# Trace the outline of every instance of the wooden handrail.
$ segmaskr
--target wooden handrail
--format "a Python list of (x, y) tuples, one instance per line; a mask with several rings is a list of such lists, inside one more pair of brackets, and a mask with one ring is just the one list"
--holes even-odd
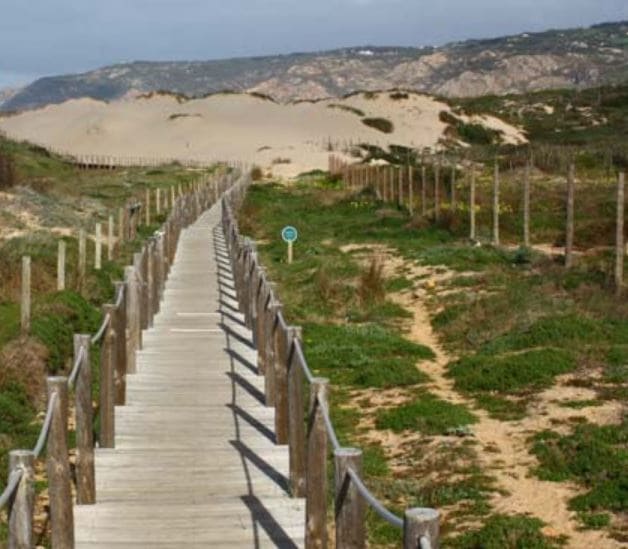
[[(408, 509), (403, 518), (390, 513), (368, 490), (361, 478), (361, 450), (342, 448), (338, 441), (330, 418), (327, 397), (329, 381), (313, 377), (303, 355), (300, 329), (286, 325), (274, 283), (270, 282), (258, 258), (254, 243), (240, 235), (234, 211), (238, 211), (244, 199), (248, 185), (232, 187), (223, 197), (222, 222), (229, 256), (233, 267), (235, 287), (239, 303), (247, 325), (254, 333), (253, 339), (258, 352), (258, 372), (265, 377), (265, 405), (275, 408), (275, 434), (277, 444), (288, 444), (290, 457), (289, 477), (292, 497), (306, 497), (306, 548), (322, 549), (327, 547), (327, 519), (326, 498), (328, 441), (331, 442), (335, 457), (335, 484), (336, 548), (341, 549), (360, 549), (366, 546), (365, 504), (372, 506), (380, 517), (403, 530), (404, 548), (439, 548), (438, 526), (440, 513), (433, 509)], [(303, 379), (310, 381), (310, 403), (307, 418), (304, 417), (305, 405), (303, 391)], [(360, 178), (352, 177), (351, 182), (357, 184), (368, 182), (369, 173), (363, 172)]]
[[(233, 183), (236, 173), (228, 177), (219, 173), (192, 187), (190, 192), (174, 198), (170, 214), (160, 230), (143, 245), (142, 251), (134, 255), (133, 264), (124, 269), (124, 281), (115, 282), (116, 303), (103, 306), (103, 322), (97, 338), (84, 334), (74, 335), (73, 384), (65, 377), (48, 377), (48, 413), (38, 445), (47, 443), (47, 473), (50, 496), (50, 519), (53, 549), (71, 549), (74, 545), (74, 522), (68, 445), (68, 389), (74, 387), (76, 406), (76, 504), (83, 505), (95, 503), (97, 497), (95, 484), (92, 394), (90, 350), (93, 343), (101, 343), (100, 397), (100, 447), (109, 448), (115, 445), (115, 405), (124, 405), (126, 392), (126, 374), (136, 372), (135, 352), (142, 347), (142, 329), (148, 327), (159, 310), (159, 304), (174, 256), (181, 231), (218, 200)], [(0, 500), (9, 503), (9, 548), (33, 547), (34, 476), (33, 469), (36, 456), (32, 450), (15, 450), (10, 453), (9, 483)], [(84, 274), (79, 263), (79, 275)]]

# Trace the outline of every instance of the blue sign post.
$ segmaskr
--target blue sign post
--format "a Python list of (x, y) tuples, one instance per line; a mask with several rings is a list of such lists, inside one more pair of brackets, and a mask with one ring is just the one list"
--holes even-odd
[(288, 264), (291, 264), (293, 260), (293, 244), (297, 241), (298, 237), (298, 232), (296, 228), (292, 226), (287, 226), (283, 228), (281, 234), (282, 238), (288, 245)]

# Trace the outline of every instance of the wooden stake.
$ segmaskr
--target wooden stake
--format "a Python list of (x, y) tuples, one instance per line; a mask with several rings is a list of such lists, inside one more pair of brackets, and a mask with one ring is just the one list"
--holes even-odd
[(403, 545), (404, 549), (417, 549), (424, 546), (421, 543), (421, 538), (425, 538), (429, 542), (428, 546), (432, 549), (439, 549), (439, 512), (434, 509), (428, 509), (416, 508), (405, 511), (404, 520), (404, 540)]
[(65, 274), (66, 252), (66, 244), (64, 240), (60, 240), (58, 243), (57, 278), (57, 291), (61, 291), (65, 290)]
[(499, 224), (500, 210), (500, 206), (499, 202), (500, 198), (500, 189), (499, 166), (497, 161), (494, 166), (493, 189), (493, 245), (499, 246), (500, 242)]
[(74, 337), (74, 360), (78, 358), (79, 353), (83, 352), (80, 368), (76, 382), (75, 394), (76, 416), (76, 466), (77, 504), (82, 505), (95, 503), (96, 498), (95, 487), (95, 477), (93, 427), (92, 390), (90, 354), (91, 340), (89, 335), (76, 335)]
[(565, 253), (565, 267), (570, 269), (573, 265), (573, 254), (574, 232), (574, 213), (575, 191), (575, 166), (572, 162), (569, 167), (567, 186), (566, 236)]
[(524, 175), (524, 180), (523, 221), (523, 233), (524, 247), (530, 247), (530, 165), (529, 161), (526, 165)]
[(114, 222), (113, 215), (109, 215), (108, 220), (108, 226), (107, 249), (107, 258), (109, 261), (113, 261), (114, 241)]
[(87, 252), (86, 247), (86, 234), (83, 228), (79, 231), (78, 254), (78, 285), (81, 292), (84, 290), (86, 271)]
[(110, 316), (109, 324), (103, 337), (101, 352), (100, 379), (100, 435), (99, 440), (101, 448), (115, 448), (115, 424), (114, 401), (115, 396), (114, 377), (116, 353), (115, 348), (117, 335), (115, 332), (115, 306), (107, 304), (103, 306), (103, 318), (108, 315)]
[(617, 189), (617, 216), (616, 225), (615, 280), (615, 285), (616, 295), (620, 296), (622, 292), (624, 271), (625, 250), (624, 239), (624, 224), (625, 202), (625, 173), (620, 173), (618, 178)]
[(95, 254), (94, 265), (96, 270), (100, 270), (102, 266), (102, 227), (100, 223), (96, 223), (95, 230)]
[(476, 224), (475, 197), (476, 181), (475, 168), (472, 166), (471, 173), (469, 201), (470, 228), (470, 240), (475, 241), (476, 239)]
[(66, 377), (50, 377), (48, 381), (48, 403), (54, 398), (52, 417), (47, 443), (47, 474), (50, 506), (51, 544), (53, 548), (74, 548), (74, 531), (73, 508), (67, 438), (68, 428), (68, 386)]
[(35, 457), (32, 451), (19, 450), (9, 452), (9, 473), (16, 471), (22, 471), (22, 476), (9, 508), (8, 513), (8, 549), (29, 549), (35, 546), (33, 535), (33, 518), (35, 498), (34, 479), (35, 481), (34, 466)]
[(22, 335), (27, 335), (30, 333), (31, 323), (31, 258), (27, 256), (22, 257), (21, 288), (21, 331)]
[(362, 450), (354, 448), (341, 448), (334, 451), (335, 465), (335, 491), (336, 549), (360, 549), (365, 547), (365, 503), (351, 479), (348, 472), (349, 467), (361, 478), (362, 472)]

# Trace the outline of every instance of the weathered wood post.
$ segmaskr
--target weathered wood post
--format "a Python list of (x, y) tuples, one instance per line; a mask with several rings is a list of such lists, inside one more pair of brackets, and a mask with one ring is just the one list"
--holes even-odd
[[(277, 317), (278, 313), (281, 309), (281, 304), (275, 301), (270, 301), (267, 312), (268, 318), (267, 326), (266, 343), (267, 354), (266, 359), (265, 392), (265, 403), (267, 407), (275, 407), (276, 387), (276, 370), (275, 363), (277, 359), (275, 348), (275, 333), (278, 323)], [(271, 282), (271, 288), (275, 284)]]
[(125, 268), (126, 296), (125, 302), (126, 306), (126, 329), (125, 333), (127, 353), (126, 352), (127, 362), (127, 373), (136, 373), (136, 351), (140, 346), (140, 333), (139, 292), (139, 284), (136, 271), (132, 265)]
[(147, 188), (145, 192), (145, 225), (148, 226), (151, 224), (151, 216), (150, 193), (150, 189)]
[(472, 166), (470, 182), (469, 203), (470, 229), (470, 235), (469, 237), (471, 241), (476, 241), (476, 200), (475, 196), (476, 184), (476, 179), (475, 168)]
[(80, 352), (82, 356), (75, 388), (76, 426), (76, 469), (77, 503), (82, 505), (95, 503), (95, 478), (92, 399), (92, 391), (90, 353), (91, 339), (89, 335), (74, 334), (74, 360), (78, 359)]
[(422, 171), (421, 169), (422, 174), (421, 183), (421, 209), (422, 215), (424, 218), (427, 214), (427, 186), (426, 169), (425, 165), (422, 165)]
[(414, 175), (412, 166), (408, 166), (408, 208), (410, 216), (414, 216)]
[(86, 245), (86, 234), (84, 229), (79, 229), (78, 254), (78, 287), (81, 292), (84, 290), (86, 271), (87, 254)]
[(398, 169), (398, 206), (399, 208), (403, 208), (404, 204), (404, 198), (403, 177), (404, 169), (400, 166)]
[(290, 475), (291, 493), (293, 497), (305, 497), (306, 474), (305, 453), (304, 409), (303, 388), (303, 371), (297, 357), (297, 347), (302, 339), (302, 329), (298, 327), (290, 327), (289, 330), (291, 343), (288, 356), (288, 397), (289, 441)]
[(107, 248), (107, 258), (110, 262), (113, 258), (114, 252), (114, 220), (113, 215), (109, 215), (108, 220), (108, 225)]
[(625, 173), (620, 173), (618, 177), (617, 190), (617, 209), (616, 232), (615, 268), (615, 287), (616, 295), (620, 296), (622, 292), (624, 271), (625, 248), (624, 239), (624, 225), (625, 203)]
[(95, 249), (94, 264), (95, 270), (100, 270), (102, 266), (102, 227), (100, 223), (96, 223), (95, 228)]
[(51, 377), (47, 379), (48, 397), (48, 402), (54, 399), (51, 424), (47, 442), (47, 472), (50, 508), (51, 538), (52, 548), (69, 549), (74, 547), (74, 531), (73, 508), (67, 438), (68, 428), (68, 381), (66, 377)]
[(114, 376), (115, 400), (115, 405), (124, 405), (126, 400), (127, 352), (126, 337), (127, 329), (127, 284), (122, 281), (116, 281), (114, 284), (116, 296), (121, 295), (120, 306), (115, 308), (115, 323), (114, 328), (117, 335), (116, 344), (116, 359)]
[(530, 162), (527, 162), (524, 173), (524, 183), (523, 212), (523, 235), (524, 247), (530, 247)]
[(125, 222), (126, 208), (119, 208), (118, 213), (118, 244), (119, 250), (126, 240), (125, 227)]
[(8, 527), (9, 531), (8, 542), (8, 549), (29, 549), (35, 546), (33, 535), (33, 517), (35, 497), (34, 480), (34, 465), (35, 457), (33, 451), (21, 450), (16, 450), (9, 453), (9, 474), (18, 471), (22, 471), (22, 477), (14, 495), (8, 511)]
[(66, 242), (63, 240), (59, 240), (58, 245), (57, 270), (57, 291), (61, 291), (65, 290), (65, 277), (66, 255)]
[(115, 398), (114, 378), (116, 351), (115, 348), (117, 335), (115, 332), (115, 309), (114, 305), (108, 304), (103, 306), (103, 317), (109, 316), (109, 321), (103, 337), (101, 349), (100, 382), (100, 435), (99, 440), (101, 448), (115, 448), (115, 410), (114, 406)]
[(574, 213), (575, 191), (575, 166), (572, 162), (569, 167), (567, 186), (566, 223), (565, 265), (566, 268), (571, 268), (573, 264), (574, 225)]
[(496, 160), (494, 167), (493, 186), (493, 245), (499, 246), (500, 242), (499, 220), (500, 214), (500, 180), (499, 165)]
[(350, 476), (348, 470), (352, 469), (360, 478), (362, 473), (362, 450), (355, 448), (342, 448), (334, 450), (335, 474), (335, 485), (336, 549), (363, 549), (365, 545), (365, 504)]
[(439, 540), (439, 512), (433, 509), (419, 508), (406, 510), (404, 517), (404, 524), (403, 535), (404, 539), (403, 544), (404, 549), (418, 549), (422, 548), (421, 539), (424, 538), (428, 541), (430, 549), (439, 549), (440, 545)]
[(30, 333), (31, 323), (31, 260), (30, 256), (24, 256), (22, 259), (21, 282), (21, 306), (20, 310), (21, 314), (21, 331), (22, 335), (27, 335)]
[(287, 444), (289, 439), (289, 418), (288, 395), (288, 383), (287, 346), (288, 332), (284, 331), (277, 316), (274, 338), (275, 359), (274, 363), (275, 369), (275, 435), (277, 444)]
[(440, 158), (438, 163), (434, 163), (434, 219), (437, 223), (440, 218), (440, 167), (441, 169)]
[(327, 507), (326, 503), (327, 493), (327, 435), (323, 413), (323, 409), (327, 404), (327, 395), (329, 380), (322, 378), (315, 378), (310, 385), (310, 401), (307, 431), (307, 468), (306, 491), (306, 548), (327, 549)]
[(161, 214), (161, 189), (156, 187), (155, 192), (155, 196), (156, 214), (159, 215)]
[(452, 214), (456, 215), (455, 214), (457, 207), (456, 184), (456, 170), (457, 168), (455, 159), (452, 161), (451, 180), (450, 198), (451, 208)]

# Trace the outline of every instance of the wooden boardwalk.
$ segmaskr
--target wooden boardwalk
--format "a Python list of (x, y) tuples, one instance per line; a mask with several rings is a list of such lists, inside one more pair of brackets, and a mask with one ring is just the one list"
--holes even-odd
[(115, 408), (116, 448), (96, 450), (97, 504), (74, 507), (77, 548), (142, 548), (303, 547), (305, 502), (288, 495), (288, 448), (274, 444), (274, 409), (264, 406), (264, 379), (257, 374), (257, 357), (235, 299), (232, 276), (220, 225), (220, 206), (215, 206), (181, 234), (178, 251), (167, 282), (159, 314), (155, 316), (154, 325), (144, 333), (142, 350), (138, 352), (138, 372), (127, 377), (127, 405)]

